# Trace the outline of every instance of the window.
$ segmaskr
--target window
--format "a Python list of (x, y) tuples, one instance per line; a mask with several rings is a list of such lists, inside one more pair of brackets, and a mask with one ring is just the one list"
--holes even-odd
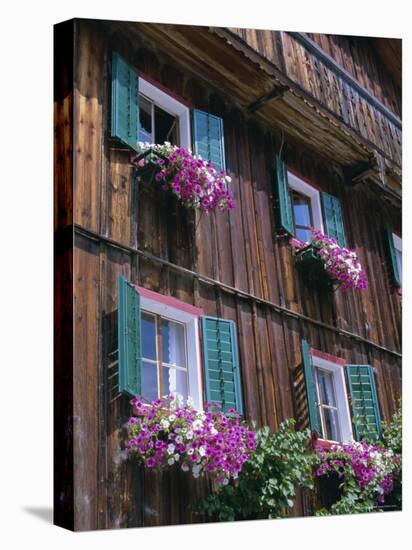
[(243, 415), (243, 405), (236, 323), (232, 320), (204, 316), (201, 309), (169, 296), (165, 296), (144, 288), (138, 287), (120, 276), (118, 280), (118, 370), (119, 391), (133, 396), (140, 395), (149, 401), (172, 393), (181, 395), (186, 399), (190, 396), (196, 409), (202, 409), (204, 401), (220, 403), (224, 412), (234, 407)]
[(392, 232), (393, 246), (394, 244), (396, 262), (398, 270), (399, 278), (400, 282), (402, 279), (402, 240), (399, 236)]
[(311, 237), (311, 229), (314, 228), (323, 231), (323, 227), (321, 205), (319, 191), (302, 180), (288, 170), (287, 177), (292, 206), (294, 235), (298, 239), (304, 242), (308, 242)]
[(292, 202), (295, 233), (296, 238), (304, 242), (310, 241), (311, 236), (311, 229), (313, 226), (313, 218), (310, 198), (295, 191), (291, 193)]
[(338, 441), (340, 440), (340, 431), (338, 414), (338, 410), (336, 402), (333, 374), (332, 373), (320, 368), (315, 368), (317, 389), (320, 415), (323, 437), (327, 439)]
[[(141, 296), (141, 353), (142, 357), (141, 368), (141, 393), (144, 398), (151, 400), (170, 393), (183, 395), (184, 400), (191, 396), (197, 407), (202, 407), (199, 337), (198, 314), (195, 309), (172, 298), (168, 298), (166, 304), (160, 300), (165, 298), (144, 289), (139, 289)], [(180, 309), (184, 305), (186, 310)]]
[(338, 244), (343, 247), (347, 247), (344, 225), (343, 214), (339, 198), (323, 191), (319, 192), (315, 187), (309, 184), (288, 169), (282, 159), (277, 155), (275, 170), (275, 202), (277, 222), (277, 228), (284, 233), (291, 235), (304, 242), (309, 242), (311, 235), (311, 228), (316, 229), (337, 240)]
[(317, 356), (315, 349), (312, 352), (312, 358), (315, 374), (315, 380), (318, 406), (321, 430), (321, 437), (328, 440), (337, 441), (348, 441), (353, 439), (351, 419), (345, 382), (345, 373), (342, 365)]
[(139, 77), (139, 119), (140, 123), (139, 132), (139, 141), (154, 143), (164, 143), (166, 140), (173, 144), (189, 148), (191, 143), (190, 132), (190, 113), (189, 108), (169, 95), (159, 88)]

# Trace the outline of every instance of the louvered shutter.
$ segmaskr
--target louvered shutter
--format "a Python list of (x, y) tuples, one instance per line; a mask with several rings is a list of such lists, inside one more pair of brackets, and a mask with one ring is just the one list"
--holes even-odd
[(394, 242), (392, 229), (389, 225), (385, 225), (385, 231), (387, 247), (388, 254), (393, 281), (396, 285), (400, 287), (402, 285), (401, 278), (399, 271)]
[(309, 344), (306, 340), (302, 340), (301, 345), (305, 381), (307, 401), (308, 405), (310, 430), (317, 432), (320, 436), (322, 434), (318, 403), (318, 396), (316, 386), (316, 381), (314, 368)]
[(140, 395), (141, 391), (141, 334), (140, 311), (140, 296), (133, 285), (120, 275), (118, 282), (118, 351), (119, 373), (119, 391), (126, 392), (131, 395)]
[(348, 380), (351, 401), (354, 429), (356, 440), (368, 437), (373, 439), (381, 437), (381, 421), (375, 381), (375, 377), (373, 369), (370, 365), (347, 365), (345, 367)]
[(202, 325), (203, 355), (206, 402), (220, 402), (224, 411), (234, 408), (243, 415), (243, 403), (241, 387), (239, 359), (236, 325), (234, 321), (227, 320), (205, 316), (201, 318)]
[(325, 230), (326, 234), (330, 237), (335, 237), (340, 247), (346, 247), (346, 242), (341, 205), (339, 199), (323, 191), (321, 194), (324, 218)]
[(294, 227), (292, 206), (286, 167), (280, 157), (276, 156), (275, 178), (274, 193), (278, 200), (278, 211), (281, 228), (289, 234), (294, 234)]
[(117, 53), (113, 51), (112, 56), (112, 87), (111, 120), (111, 136), (117, 138), (136, 151), (139, 139), (139, 80), (137, 71), (129, 64)]
[(193, 129), (193, 149), (195, 153), (212, 164), (218, 170), (225, 170), (225, 161), (224, 138), (223, 119), (219, 117), (206, 112), (194, 109), (192, 113)]

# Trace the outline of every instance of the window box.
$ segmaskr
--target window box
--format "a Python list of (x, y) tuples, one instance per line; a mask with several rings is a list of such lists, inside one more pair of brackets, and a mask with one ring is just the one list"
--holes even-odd
[(300, 274), (310, 286), (317, 287), (322, 287), (331, 290), (338, 289), (339, 283), (331, 278), (325, 268), (325, 264), (319, 256), (318, 253), (318, 248), (312, 245), (308, 245), (303, 248), (296, 250), (295, 257), (295, 264), (297, 269)]
[(162, 166), (157, 161), (162, 160), (166, 162), (167, 158), (163, 155), (157, 151), (153, 149), (149, 149), (142, 152), (132, 159), (135, 166), (136, 174), (143, 182), (149, 183), (153, 181), (155, 174), (159, 172)]

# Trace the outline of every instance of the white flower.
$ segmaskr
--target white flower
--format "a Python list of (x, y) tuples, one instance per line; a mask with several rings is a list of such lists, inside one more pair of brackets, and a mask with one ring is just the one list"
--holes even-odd
[(193, 398), (189, 396), (187, 399), (187, 402), (186, 403), (188, 407), (192, 407), (194, 404)]
[(168, 447), (167, 451), (169, 455), (175, 454), (174, 453), (175, 449), (175, 445), (171, 443), (171, 444), (168, 445)]
[(176, 443), (179, 444), (183, 443), (183, 440), (182, 436), (178, 435), (175, 440)]
[(190, 457), (194, 452), (194, 449), (193, 448), (189, 448), (187, 451), (187, 453)]
[(224, 478), (222, 482), (222, 485), (228, 485), (229, 481), (228, 478)]
[(210, 431), (212, 435), (214, 435), (218, 434), (218, 430), (216, 428), (212, 427)]
[(176, 415), (174, 414), (172, 414), (168, 417), (170, 422), (172, 422), (176, 420)]
[(194, 478), (197, 478), (195, 479), (199, 478), (200, 475), (199, 472), (195, 471), (197, 472), (193, 471), (192, 473)]
[(201, 429), (203, 426), (203, 421), (199, 419), (196, 419), (192, 424), (192, 429), (194, 430)]
[(174, 456), (174, 458), (176, 462), (179, 461), (180, 457), (180, 456), (177, 452)]
[(187, 472), (189, 469), (189, 465), (185, 462), (184, 461), (181, 465), (181, 467), (182, 471), (183, 471)]
[(193, 432), (190, 430), (185, 434), (187, 439), (192, 439), (193, 437)]
[(168, 420), (164, 419), (162, 419), (160, 423), (161, 427), (165, 429), (169, 428), (170, 424)]
[(203, 445), (199, 447), (199, 452), (200, 456), (203, 456), (201, 457), (205, 456), (206, 452), (206, 450), (204, 446)]
[(172, 457), (168, 459), (168, 463), (169, 465), (173, 465), (175, 462), (174, 458)]

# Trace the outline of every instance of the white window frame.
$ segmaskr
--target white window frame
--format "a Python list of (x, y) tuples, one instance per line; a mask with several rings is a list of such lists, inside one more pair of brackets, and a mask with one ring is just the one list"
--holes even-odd
[[(289, 171), (287, 172), (288, 182), (288, 186), (293, 190), (297, 192), (310, 198), (313, 222), (313, 228), (318, 230), (324, 232), (323, 220), (320, 196), (320, 194), (318, 190), (304, 181), (294, 174)], [(292, 202), (292, 210), (293, 208), (293, 200)]]
[[(316, 356), (312, 354), (312, 361), (314, 368), (320, 368), (333, 374), (333, 382), (334, 386), (339, 425), (340, 429), (341, 441), (336, 443), (347, 443), (353, 440), (352, 422), (351, 417), (344, 373), (344, 369), (341, 365)], [(316, 385), (316, 389), (319, 402), (319, 390), (317, 382)]]
[[(392, 234), (394, 248), (402, 254), (402, 239), (397, 234), (393, 233)], [(402, 280), (402, 263), (401, 265), (398, 259), (398, 255), (395, 254), (395, 259), (397, 263), (399, 273), (400, 273)]]
[(199, 320), (198, 316), (144, 296), (140, 297), (140, 307), (142, 312), (153, 313), (169, 319), (173, 321), (181, 322), (185, 325), (188, 381), (188, 394), (193, 400), (193, 405), (196, 410), (203, 410), (202, 386), (202, 378), (200, 354), (199, 329)]
[(185, 105), (144, 79), (139, 76), (139, 92), (155, 103), (156, 105), (170, 114), (177, 117), (179, 121), (179, 136), (180, 146), (189, 149), (191, 148), (190, 114), (190, 109)]

